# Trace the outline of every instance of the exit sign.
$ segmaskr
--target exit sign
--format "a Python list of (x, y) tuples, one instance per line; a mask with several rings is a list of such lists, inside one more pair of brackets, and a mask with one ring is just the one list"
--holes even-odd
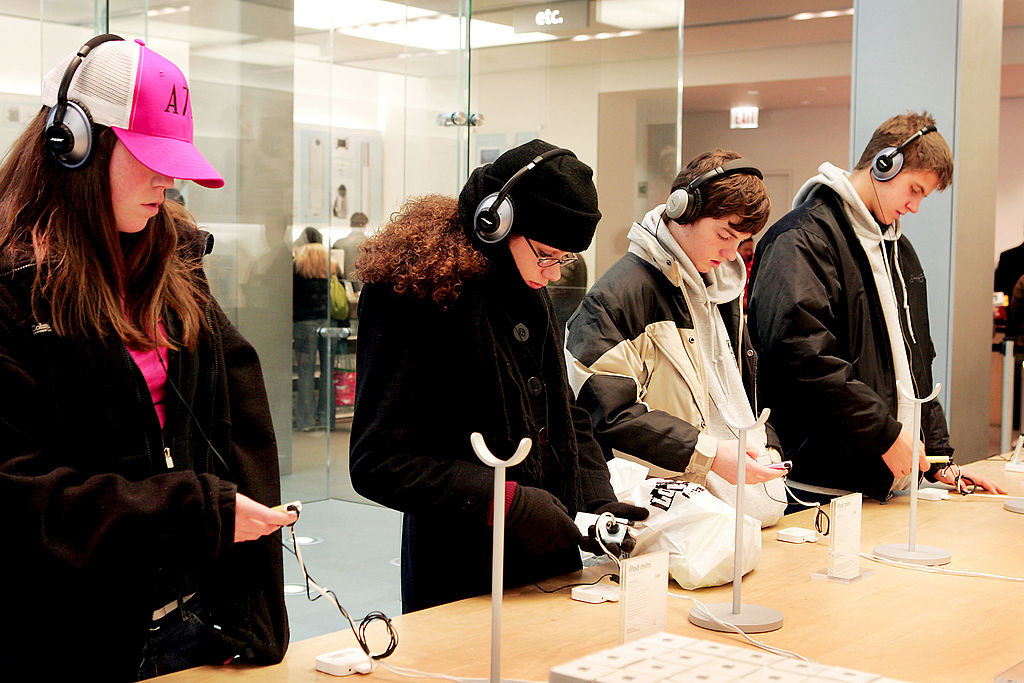
[(730, 111), (730, 128), (758, 128), (758, 117), (759, 107), (754, 107), (746, 106), (744, 107), (733, 107)]

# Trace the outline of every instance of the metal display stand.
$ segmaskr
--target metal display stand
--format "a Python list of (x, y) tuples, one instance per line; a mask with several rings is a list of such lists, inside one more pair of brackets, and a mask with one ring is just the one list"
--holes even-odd
[(910, 489), (911, 502), (910, 507), (909, 539), (907, 544), (885, 544), (876, 546), (873, 550), (874, 554), (889, 560), (929, 566), (946, 564), (951, 561), (951, 553), (943, 548), (916, 544), (916, 523), (918, 499), (920, 434), (921, 412), (921, 405), (934, 399), (942, 388), (941, 383), (937, 384), (929, 396), (919, 399), (907, 390), (902, 381), (896, 381), (897, 391), (905, 398), (913, 403), (913, 427), (912, 434), (914, 438), (913, 447)]
[(481, 434), (474, 432), (470, 437), (471, 446), (479, 459), (494, 470), (493, 516), (492, 565), (491, 600), (492, 608), (491, 631), (491, 659), (489, 679), (462, 679), (466, 681), (479, 681), (488, 680), (493, 683), (527, 683), (513, 679), (501, 679), (501, 637), (505, 511), (505, 470), (522, 462), (528, 454), (532, 446), (531, 438), (523, 438), (513, 455), (506, 461), (500, 460), (489, 451)]
[(734, 556), (733, 598), (731, 603), (714, 603), (706, 605), (706, 609), (694, 606), (689, 613), (689, 621), (699, 627), (715, 631), (728, 632), (733, 630), (730, 626), (738, 628), (745, 633), (756, 633), (772, 631), (781, 628), (783, 623), (783, 614), (775, 609), (758, 605), (741, 603), (741, 594), (743, 555), (743, 541), (746, 453), (746, 437), (749, 430), (757, 428), (766, 423), (770, 410), (764, 409), (758, 419), (753, 423), (744, 427), (737, 427), (722, 416), (727, 425), (738, 433), (737, 474), (735, 511), (736, 515)]

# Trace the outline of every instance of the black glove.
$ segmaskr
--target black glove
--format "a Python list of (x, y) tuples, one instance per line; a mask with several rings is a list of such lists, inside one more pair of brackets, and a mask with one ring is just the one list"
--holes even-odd
[(523, 545), (532, 552), (539, 554), (578, 545), (584, 538), (560, 500), (547, 491), (536, 487), (518, 485), (516, 489), (506, 516), (507, 531), (521, 541)]
[[(618, 518), (630, 521), (641, 521), (647, 518), (649, 514), (649, 509), (616, 501), (604, 504), (593, 510), (593, 514), (600, 515), (607, 512)], [(635, 547), (636, 541), (628, 530), (621, 544), (605, 543), (605, 547), (614, 554), (630, 553)], [(590, 528), (587, 539), (581, 544), (582, 548), (596, 555), (603, 555), (604, 551), (596, 538), (597, 530), (595, 525)]]
[(601, 506), (591, 511), (594, 514), (600, 515), (605, 512), (609, 512), (616, 517), (630, 521), (644, 521), (649, 515), (649, 509), (625, 503), (616, 501), (601, 505)]

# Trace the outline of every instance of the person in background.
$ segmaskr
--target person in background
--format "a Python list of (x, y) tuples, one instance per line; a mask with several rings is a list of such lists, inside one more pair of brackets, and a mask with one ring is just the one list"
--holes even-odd
[(1009, 298), (1018, 280), (1024, 275), (1024, 242), (1000, 253), (994, 276), (994, 292), (1001, 292)]
[(742, 241), (739, 246), (737, 251), (744, 264), (746, 272), (746, 281), (744, 287), (743, 310), (746, 314), (749, 289), (749, 279), (752, 266), (755, 246), (752, 238), (747, 238)]
[(6, 543), (10, 560), (0, 565), (0, 613), (15, 624), (0, 642), (0, 666), (8, 680), (38, 680), (55, 672), (89, 680), (133, 681), (198, 665), (240, 660), (267, 665), (282, 660), (288, 641), (278, 529), (297, 516), (270, 508), (280, 502), (277, 448), (259, 359), (210, 294), (202, 268), (214, 239), (198, 229), (181, 206), (164, 198), (177, 177), (216, 189), (225, 181), (193, 145), (192, 106), (184, 76), (175, 65), (143, 44), (107, 34), (91, 40), (44, 76), (41, 109), (13, 145), (0, 170), (0, 483), (7, 518)]
[[(793, 465), (790, 485), (821, 501), (853, 491), (884, 501), (908, 486), (913, 464), (913, 443), (924, 440), (919, 452), (920, 470), (933, 479), (955, 486), (969, 479), (992, 493), (1005, 493), (992, 481), (951, 464), (953, 452), (943, 409), (937, 399), (922, 405), (920, 433), (912, 433), (913, 404), (897, 393), (897, 381), (919, 397), (930, 394), (933, 386), (932, 365), (935, 353), (930, 334), (925, 273), (913, 247), (901, 230), (900, 217), (917, 212), (924, 199), (952, 183), (953, 159), (948, 145), (927, 113), (909, 113), (890, 117), (875, 130), (851, 173), (826, 162), (800, 190), (790, 211), (767, 231), (757, 245), (750, 289), (749, 324), (759, 356), (758, 385), (764, 405), (772, 410), (773, 423)], [(944, 463), (932, 472), (926, 455)]]
[[(557, 325), (545, 286), (591, 242), (600, 216), (591, 169), (568, 151), (537, 139), (508, 151), (472, 173), (458, 199), (433, 195), (409, 200), (363, 248), (357, 267), (363, 281), (357, 361), (358, 373), (350, 459), (352, 482), (358, 493), (404, 513), (401, 568), (403, 611), (410, 612), (490, 591), (493, 470), (479, 460), (470, 445), (470, 435), (478, 431), (495, 457), (509, 459), (524, 437), (533, 440), (527, 459), (507, 471), (505, 585), (519, 585), (579, 569), (581, 534), (573, 520), (577, 511), (608, 512), (632, 520), (646, 518), (647, 510), (618, 502), (611, 488), (609, 471), (584, 411), (576, 406), (568, 385)], [(503, 186), (514, 209), (514, 221), (504, 201), (491, 210)]]
[[(340, 266), (330, 258), (329, 250), (323, 243), (313, 242), (299, 248), (295, 257), (293, 273), (293, 342), (297, 365), (297, 387), (295, 405), (295, 428), (300, 431), (312, 431), (318, 428), (333, 428), (335, 409), (333, 388), (330, 338), (320, 333), (321, 329), (331, 325), (329, 310), (330, 278), (340, 274)], [(319, 355), (319, 384), (316, 377), (317, 355)]]

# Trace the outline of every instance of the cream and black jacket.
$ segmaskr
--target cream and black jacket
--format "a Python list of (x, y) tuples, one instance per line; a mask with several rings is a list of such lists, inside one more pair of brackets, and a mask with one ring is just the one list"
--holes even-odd
[[(685, 472), (685, 478), (703, 482), (719, 442), (708, 430), (711, 407), (705, 373), (709, 366), (703, 355), (683, 285), (683, 267), (664, 246), (665, 235), (635, 223), (629, 232), (630, 250), (596, 282), (566, 326), (566, 362), (570, 384), (577, 397), (577, 404), (590, 411), (595, 435), (610, 460), (613, 448), (671, 473)], [(757, 360), (741, 322), (742, 282), (735, 299), (717, 305), (734, 350), (741, 336), (742, 377), (750, 405), (756, 409), (753, 381)], [(768, 446), (779, 447), (772, 431), (768, 429)]]

